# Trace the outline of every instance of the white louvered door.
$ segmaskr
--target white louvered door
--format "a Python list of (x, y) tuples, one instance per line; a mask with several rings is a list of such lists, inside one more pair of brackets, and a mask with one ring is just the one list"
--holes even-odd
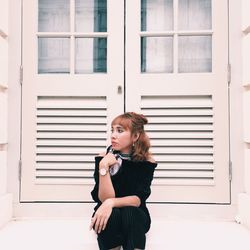
[(228, 35), (227, 0), (128, 0), (126, 7), (127, 20), (126, 34), (126, 110), (136, 110), (146, 115), (149, 121), (146, 129), (151, 139), (152, 151), (158, 163), (158, 167), (155, 173), (150, 201), (164, 202), (217, 203), (230, 203), (229, 154), (229, 119), (227, 74), (228, 56)]
[(124, 12), (123, 5), (116, 0), (89, 0), (85, 1), (77, 0), (37, 0), (33, 1), (23, 0), (23, 70), (22, 103), (22, 150), (21, 201), (87, 201), (91, 200), (90, 194), (93, 184), (94, 155), (105, 150), (107, 143), (107, 132), (110, 121), (113, 117), (123, 112), (124, 102), (123, 94), (117, 90), (123, 89), (124, 79), (124, 47), (123, 18)]
[[(21, 201), (90, 201), (90, 191), (93, 185), (94, 156), (107, 146), (107, 133), (111, 119), (125, 110), (141, 112), (148, 117), (149, 124), (145, 127), (151, 139), (153, 153), (158, 163), (155, 175), (150, 201), (157, 202), (201, 203), (230, 203), (229, 154), (229, 130), (227, 68), (228, 60), (228, 37), (227, 0), (128, 0), (124, 1), (114, 0), (37, 0), (33, 1), (23, 0), (23, 65), (22, 108), (22, 146)], [(123, 89), (126, 89), (124, 101)]]

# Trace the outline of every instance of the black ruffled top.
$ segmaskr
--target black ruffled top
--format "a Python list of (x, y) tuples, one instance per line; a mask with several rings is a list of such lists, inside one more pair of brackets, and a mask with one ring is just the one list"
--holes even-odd
[[(148, 210), (146, 206), (146, 199), (150, 196), (151, 192), (151, 188), (150, 188), (153, 177), (154, 171), (158, 163), (154, 163), (147, 161), (142, 161), (122, 160), (122, 164), (119, 170), (115, 175), (111, 176), (111, 180), (113, 185), (116, 197), (121, 197), (135, 195), (139, 197), (141, 201), (140, 208), (147, 214), (150, 220), (150, 217)], [(101, 204), (101, 202), (98, 197), (99, 179), (99, 163), (103, 157), (97, 156), (95, 159), (95, 171), (94, 173), (95, 185), (91, 193), (93, 200), (98, 203), (94, 209), (96, 211)]]

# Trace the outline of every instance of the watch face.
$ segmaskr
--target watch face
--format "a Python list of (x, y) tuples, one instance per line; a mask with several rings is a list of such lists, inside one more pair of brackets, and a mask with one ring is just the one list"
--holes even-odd
[(101, 168), (99, 172), (101, 173), (99, 174), (103, 176), (106, 175), (107, 171), (105, 168)]

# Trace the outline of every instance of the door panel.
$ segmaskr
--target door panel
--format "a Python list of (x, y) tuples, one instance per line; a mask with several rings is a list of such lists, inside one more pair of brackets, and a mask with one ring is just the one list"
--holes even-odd
[[(126, 0), (124, 10), (124, 1), (110, 0), (58, 0), (54, 1), (44, 0), (31, 1), (23, 0), (23, 66), (24, 70), (22, 92), (22, 164), (21, 201), (91, 201), (90, 192), (93, 186), (94, 156), (104, 149), (110, 143), (107, 139), (111, 119), (125, 110), (140, 112), (147, 116), (149, 123), (145, 128), (151, 140), (153, 154), (158, 164), (155, 174), (150, 202), (230, 203), (228, 90), (227, 77), (228, 53), (227, 0)], [(124, 100), (123, 89), (126, 89)]]
[(123, 6), (115, 0), (75, 1), (70, 0), (56, 1), (41, 0), (35, 1), (23, 0), (23, 63), (24, 73), (23, 78), (22, 125), (22, 164), (21, 201), (91, 201), (90, 193), (93, 183), (94, 156), (105, 150), (107, 143), (107, 132), (111, 118), (123, 112), (124, 103), (122, 94), (118, 93), (117, 88), (124, 85), (124, 50), (123, 15), (124, 11)]
[(161, 0), (157, 1), (149, 0), (128, 0), (126, 7), (127, 18), (126, 33), (126, 106), (127, 110), (135, 110), (144, 114), (148, 117), (149, 123), (146, 128), (152, 142), (152, 152), (159, 164), (155, 174), (150, 201), (175, 202), (220, 203), (230, 203), (229, 156), (229, 130), (227, 68), (228, 62), (227, 1), (193, 0)]

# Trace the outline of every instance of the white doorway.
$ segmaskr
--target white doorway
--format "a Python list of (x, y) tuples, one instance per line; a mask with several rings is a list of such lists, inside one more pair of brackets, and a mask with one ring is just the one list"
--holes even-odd
[(23, 48), (22, 157), (21, 201), (90, 201), (90, 191), (93, 185), (94, 156), (109, 144), (106, 139), (110, 121), (114, 116), (125, 111), (135, 111), (143, 113), (148, 117), (149, 123), (146, 129), (150, 136), (154, 155), (159, 164), (153, 181), (151, 202), (230, 203), (229, 144), (228, 91), (227, 74), (228, 56), (227, 1), (197, 0), (129, 0), (125, 1), (109, 0), (90, 0), (86, 1), (66, 0), (50, 1), (46, 0), (32, 1), (23, 0)]

